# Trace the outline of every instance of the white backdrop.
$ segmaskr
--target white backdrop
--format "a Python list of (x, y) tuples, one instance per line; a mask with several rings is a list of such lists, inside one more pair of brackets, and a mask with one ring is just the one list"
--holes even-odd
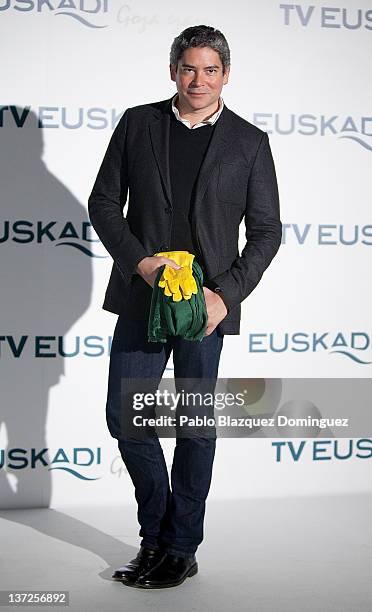
[[(1, 89), (0, 140), (1, 222), (0, 226), (1, 304), (0, 339), (1, 412), (0, 419), (0, 507), (108, 503), (122, 503), (133, 499), (132, 484), (106, 427), (104, 414), (110, 341), (117, 317), (100, 309), (112, 263), (89, 223), (86, 203), (114, 126), (127, 107), (163, 99), (177, 91), (169, 76), (169, 52), (172, 41), (185, 27), (204, 23), (219, 28), (227, 38), (231, 51), (230, 81), (221, 92), (228, 107), (268, 132), (277, 171), (283, 227), (282, 246), (257, 288), (243, 304), (241, 335), (225, 337), (219, 373), (221, 377), (307, 377), (362, 378), (371, 376), (372, 358), (370, 315), (369, 250), (372, 243), (372, 224), (369, 211), (372, 144), (371, 81), (370, 72), (372, 12), (351, 1), (288, 5), (270, 1), (222, 3), (188, 1), (187, 9), (168, 1), (155, 5), (150, 1), (84, 0), (0, 0)], [(298, 462), (286, 451), (279, 462), (271, 439), (219, 440), (210, 497), (235, 498), (370, 490), (369, 462), (351, 453), (350, 460), (335, 459), (332, 451), (328, 461), (314, 461), (309, 438)], [(174, 440), (163, 440), (168, 465), (171, 461)], [(172, 361), (166, 374), (172, 376)], [(244, 224), (240, 244), (244, 246)]]

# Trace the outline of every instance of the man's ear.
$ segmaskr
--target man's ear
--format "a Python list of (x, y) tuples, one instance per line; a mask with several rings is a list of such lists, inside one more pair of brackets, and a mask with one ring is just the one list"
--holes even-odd
[(169, 63), (170, 75), (172, 81), (176, 81), (177, 66)]
[(226, 67), (225, 72), (223, 76), (223, 83), (224, 85), (228, 83), (229, 76), (230, 70), (230, 66), (228, 67)]

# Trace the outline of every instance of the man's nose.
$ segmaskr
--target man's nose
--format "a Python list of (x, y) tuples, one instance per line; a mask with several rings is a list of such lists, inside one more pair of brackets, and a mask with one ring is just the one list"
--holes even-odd
[(202, 71), (201, 73), (196, 72), (192, 81), (192, 83), (195, 87), (200, 86), (202, 86), (204, 83), (203, 79), (203, 75)]

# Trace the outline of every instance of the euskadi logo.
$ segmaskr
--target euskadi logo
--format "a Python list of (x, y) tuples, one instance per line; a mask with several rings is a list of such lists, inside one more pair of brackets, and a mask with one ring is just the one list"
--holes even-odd
[(341, 116), (337, 114), (327, 115), (319, 114), (273, 113), (255, 112), (252, 117), (252, 123), (264, 130), (269, 134), (273, 133), (283, 136), (299, 135), (311, 137), (312, 136), (331, 136), (341, 139), (352, 140), (368, 151), (372, 151), (372, 116), (353, 116), (351, 115)]
[(0, 469), (4, 469), (7, 473), (24, 469), (46, 469), (49, 471), (56, 470), (63, 471), (81, 480), (88, 481), (96, 480), (102, 478), (99, 476), (92, 476), (92, 469), (101, 464), (101, 448), (92, 449), (86, 447), (67, 449), (61, 448), (53, 452), (47, 448), (40, 449), (32, 448), (27, 449), (21, 448), (0, 449)]
[(363, 331), (358, 331), (344, 332), (340, 331), (334, 332), (327, 331), (311, 332), (304, 332), (299, 331), (295, 332), (249, 333), (249, 351), (252, 353), (284, 353), (293, 352), (297, 354), (304, 353), (317, 353), (326, 352), (333, 355), (339, 355), (362, 365), (367, 365), (372, 364), (372, 339), (371, 335)]
[(48, 12), (58, 17), (62, 16), (70, 18), (77, 21), (85, 26), (92, 28), (105, 28), (108, 24), (103, 23), (102, 15), (107, 14), (108, 10), (108, 0), (0, 0), (0, 11), (13, 10), (22, 13), (43, 13)]
[(5, 220), (0, 223), (0, 248), (11, 242), (21, 245), (28, 245), (33, 244), (42, 245), (48, 243), (53, 246), (74, 249), (87, 256), (94, 258), (105, 258), (109, 255), (95, 253), (92, 248), (92, 243), (100, 242), (99, 238), (92, 236), (93, 229), (90, 221), (81, 221), (77, 222), (69, 221), (57, 221), (53, 220), (43, 221), (34, 221), (22, 219), (16, 220)]

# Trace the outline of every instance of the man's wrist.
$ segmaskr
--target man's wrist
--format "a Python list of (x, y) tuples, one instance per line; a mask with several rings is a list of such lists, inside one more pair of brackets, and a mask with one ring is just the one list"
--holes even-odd
[(226, 300), (226, 298), (223, 292), (222, 291), (217, 293), (224, 303), (224, 304), (226, 308), (228, 314), (230, 309), (230, 308)]
[(141, 258), (138, 262), (135, 267), (135, 273), (141, 275), (140, 269), (139, 265), (140, 267), (141, 262), (143, 262), (148, 256)]
[(205, 280), (203, 285), (215, 293), (220, 296), (220, 297), (224, 303), (228, 313), (230, 309), (230, 308), (222, 289), (215, 281), (211, 280)]

